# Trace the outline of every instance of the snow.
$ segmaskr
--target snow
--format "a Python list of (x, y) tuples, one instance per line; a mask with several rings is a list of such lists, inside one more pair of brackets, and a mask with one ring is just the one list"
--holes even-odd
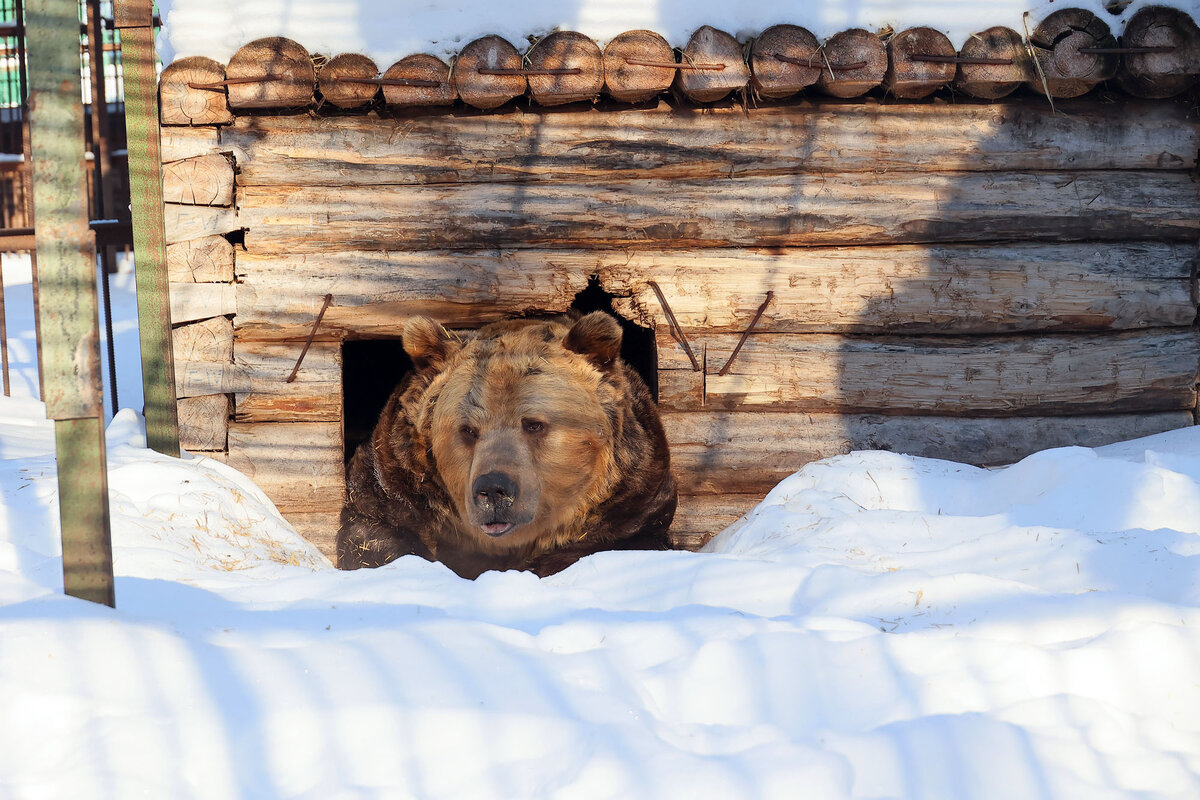
[[(1200, 797), (1200, 473), (1200, 426), (1107, 447), (1051, 449), (1004, 469), (989, 470), (883, 452), (853, 453), (804, 466), (702, 552), (601, 552), (548, 579), (509, 571), (466, 582), (442, 566), (409, 557), (379, 569), (340, 573), (295, 534), (248, 479), (209, 458), (161, 456), (145, 449), (142, 421), (128, 408), (111, 418), (108, 435), (117, 609), (63, 596), (52, 427), (35, 397), (28, 270), (4, 263), (15, 395), (0, 404), (0, 798), (683, 798), (1174, 799)], [(136, 332), (130, 275), (113, 280), (121, 394), (134, 403)]]
[(260, 37), (283, 36), (294, 39), (311, 51), (331, 56), (349, 51), (370, 55), (382, 69), (409, 54), (428, 52), (448, 59), (470, 41), (487, 34), (499, 34), (522, 49), (528, 40), (558, 29), (579, 31), (603, 44), (621, 32), (637, 28), (658, 31), (675, 47), (684, 47), (693, 31), (706, 24), (733, 33), (743, 42), (773, 24), (788, 23), (807, 27), (822, 40), (840, 31), (859, 26), (871, 30), (928, 26), (944, 32), (960, 48), (971, 34), (1001, 24), (1022, 33), (1059, 8), (1072, 7), (1090, 9), (1119, 34), (1125, 22), (1144, 5), (1165, 5), (1180, 8), (1200, 18), (1200, 0), (1136, 0), (1118, 14), (1105, 11), (1103, 0), (1074, 0), (1068, 3), (1051, 0), (995, 0), (985, 3), (956, 0), (858, 0), (851, 2), (795, 0), (773, 3), (734, 3), (705, 0), (634, 2), (630, 0), (526, 0), (520, 3), (499, 3), (492, 0), (236, 0), (159, 0), (164, 29), (159, 48), (165, 64), (177, 57), (204, 55), (225, 63), (241, 46)]

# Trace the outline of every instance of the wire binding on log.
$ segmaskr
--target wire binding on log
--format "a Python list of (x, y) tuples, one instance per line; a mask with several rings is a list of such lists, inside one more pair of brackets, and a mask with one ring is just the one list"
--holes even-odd
[(693, 353), (682, 329), (678, 323), (661, 289), (656, 281), (651, 280), (647, 282), (654, 292), (667, 318), (672, 335), (680, 344), (689, 358), (694, 371), (701, 372), (702, 368)]
[(285, 76), (271, 74), (259, 77), (252, 77), (230, 78), (216, 82), (203, 84), (192, 82), (188, 83), (189, 88), (200, 90), (219, 90), (231, 85), (240, 85), (244, 84), (268, 82), (283, 80)]
[(291, 383), (295, 381), (302, 363), (314, 340), (324, 315), (331, 304), (333, 299), (332, 294), (325, 294), (322, 307), (318, 314), (305, 344), (292, 371), (286, 379), (285, 383)]
[[(774, 58), (782, 62), (805, 67), (816, 67), (819, 65), (813, 62), (812, 58), (806, 60), (788, 56), (781, 54), (771, 54)], [(842, 64), (829, 64), (826, 60), (826, 64), (832, 69), (844, 71), (859, 69), (867, 66), (868, 62), (864, 61), (854, 62)]]
[(424, 79), (410, 79), (388, 78), (364, 78), (344, 76), (332, 77), (333, 81), (338, 82), (382, 86), (399, 86), (425, 88), (436, 88), (442, 85), (439, 81)]
[(926, 54), (910, 54), (906, 57), (912, 61), (930, 63), (938, 63), (995, 66), (1008, 66), (1013, 64), (1013, 58), (986, 58), (936, 55)]
[(576, 75), (582, 74), (582, 68), (540, 69), (510, 68), (486, 68), (481, 67), (476, 69), (476, 73), (482, 75), (509, 76), (543, 76)]
[(635, 66), (655, 67), (681, 70), (704, 71), (721, 71), (726, 68), (726, 64), (689, 64), (673, 62), (663, 62), (636, 60), (626, 58), (624, 63)]
[(717, 372), (718, 376), (725, 376), (732, 366), (737, 356), (763, 314), (773, 299), (774, 295), (774, 291), (768, 291), (764, 302), (760, 305), (746, 330), (742, 334), (725, 365)]
[(1096, 54), (1100, 55), (1115, 54), (1119, 55), (1146, 54), (1168, 54), (1174, 52), (1177, 48), (1174, 46), (1166, 46), (1126, 47), (1088, 47), (1080, 48), (1076, 51), (1082, 54)]

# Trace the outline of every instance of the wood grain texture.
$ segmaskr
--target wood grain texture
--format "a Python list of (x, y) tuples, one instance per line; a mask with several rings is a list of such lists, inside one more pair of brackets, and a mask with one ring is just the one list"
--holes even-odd
[(234, 247), (224, 236), (216, 235), (168, 245), (166, 251), (168, 278), (170, 282), (195, 283), (228, 283), (234, 280)]
[(335, 295), (318, 335), (322, 337), (396, 337), (407, 315), (425, 313), (452, 327), (470, 327), (510, 316), (563, 313), (594, 274), (615, 299), (614, 308), (642, 326), (665, 326), (665, 316), (649, 282), (657, 282), (686, 331), (744, 331), (769, 290), (776, 294), (756, 328), (764, 332), (892, 332), (993, 333), (1038, 330), (1123, 329), (1191, 324), (1197, 315), (1190, 280), (1197, 249), (1193, 244), (1119, 242), (1029, 245), (782, 249), (774, 251), (728, 249), (697, 251), (571, 251), (515, 250), (479, 252), (336, 252), (325, 255), (243, 253), (238, 259), (237, 324), (242, 337), (301, 338), (307, 336), (326, 292)]
[(224, 234), (239, 230), (241, 226), (236, 209), (229, 207), (196, 206), (167, 203), (164, 207), (165, 242), (170, 244)]
[(226, 317), (220, 316), (202, 321), (176, 326), (171, 332), (174, 358), (176, 362), (231, 362), (233, 358), (233, 323)]
[(1189, 328), (1113, 334), (1064, 334), (991, 337), (875, 337), (769, 334), (750, 336), (727, 375), (716, 374), (727, 361), (739, 337), (728, 333), (693, 338), (692, 349), (706, 351), (706, 376), (694, 371), (682, 350), (672, 339), (660, 336), (659, 363), (660, 404), (667, 409), (757, 409), (976, 416), (1146, 412), (1192, 409), (1196, 403), (1196, 380), (1200, 367), (1200, 334)]
[(171, 126), (160, 128), (160, 157), (164, 163), (167, 163), (197, 156), (207, 155), (218, 152), (219, 143), (218, 128), (214, 126), (192, 127)]
[(282, 511), (327, 512), (340, 508), (344, 498), (345, 486), (343, 448), (340, 423), (332, 422), (262, 424), (235, 423), (229, 426), (227, 463), (252, 479)]
[(747, 175), (919, 171), (1155, 170), (1193, 168), (1200, 150), (1200, 130), (1183, 105), (1129, 102), (1115, 115), (1111, 107), (1083, 101), (1050, 115), (1043, 98), (999, 104), (800, 104), (742, 110), (673, 108), (664, 103), (651, 110), (523, 111), (473, 116), (423, 115), (398, 118), (284, 116), (244, 118), (221, 130), (221, 146), (237, 153), (240, 183), (249, 186), (295, 185), (328, 186), (530, 181), (574, 182), (631, 178), (698, 179)]
[(314, 342), (306, 354), (293, 382), (287, 382), (303, 347), (302, 343), (274, 343), (238, 340), (235, 352), (235, 363), (247, 378), (244, 390), (237, 392), (235, 399), (235, 419), (239, 422), (335, 422), (342, 420), (342, 367), (340, 342)]
[(673, 548), (694, 551), (699, 549), (714, 536), (752, 510), (764, 498), (759, 494), (730, 494), (680, 495), (674, 520), (668, 534)]
[(184, 449), (193, 452), (225, 451), (230, 413), (232, 409), (231, 397), (224, 394), (180, 398), (177, 407), (179, 426), (180, 446)]
[(163, 190), (164, 202), (206, 206), (231, 206), (234, 198), (234, 171), (232, 159), (220, 154), (209, 154), (170, 162), (163, 165)]
[(207, 283), (171, 283), (169, 287), (170, 294), (171, 322), (177, 324), (237, 313), (235, 287), (229, 284)]
[(159, 79), (160, 121), (163, 126), (200, 125), (214, 125), (228, 123), (233, 119), (224, 87), (201, 89), (192, 88), (189, 84), (207, 85), (222, 82), (225, 78), (225, 69), (223, 65), (209, 58), (201, 56), (193, 56), (175, 60), (164, 68)]
[(812, 461), (857, 450), (881, 450), (984, 466), (1008, 464), (1044, 449), (1069, 446), (1095, 447), (1193, 425), (1191, 414), (1186, 411), (1145, 414), (1085, 415), (1066, 417), (1002, 417), (972, 418), (925, 416), (850, 415), (791, 412), (701, 411), (662, 414), (671, 448), (672, 468), (682, 494), (744, 492), (762, 496), (780, 481)]
[(1060, 173), (870, 173), (793, 177), (765, 176), (699, 181), (632, 180), (605, 184), (471, 184), (454, 186), (238, 187), (239, 214), (248, 251), (258, 253), (313, 253), (352, 249), (402, 250), (511, 248), (633, 248), (768, 247), (1000, 241), (1153, 240), (1194, 240), (1200, 232), (1200, 188), (1190, 174), (1171, 172), (1086, 172)]

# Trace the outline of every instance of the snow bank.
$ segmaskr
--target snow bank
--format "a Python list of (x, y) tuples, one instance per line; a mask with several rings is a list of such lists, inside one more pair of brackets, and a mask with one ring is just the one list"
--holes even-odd
[(603, 43), (625, 30), (643, 28), (658, 31), (674, 46), (683, 47), (694, 30), (707, 23), (745, 39), (781, 22), (805, 26), (822, 39), (848, 28), (863, 27), (872, 30), (929, 26), (944, 32), (960, 47), (971, 34), (999, 24), (1023, 32), (1054, 11), (1067, 6), (1091, 9), (1119, 34), (1124, 22), (1143, 5), (1171, 5), (1200, 17), (1198, 0), (1136, 0), (1120, 14), (1109, 13), (1101, 0), (1074, 0), (1070, 4), (1051, 0), (996, 0), (984, 4), (959, 0), (861, 0), (853, 2), (790, 0), (779, 3), (720, 3), (709, 0), (630, 2), (626, 0), (530, 0), (520, 3), (498, 3), (487, 0), (340, 0), (159, 0), (165, 35), (159, 39), (164, 62), (183, 56), (205, 55), (224, 63), (243, 44), (266, 35), (293, 38), (311, 51), (332, 55), (353, 51), (371, 56), (382, 70), (404, 56), (424, 51), (448, 58), (477, 37), (495, 32), (521, 47), (530, 36), (541, 36), (555, 29), (577, 30)]
[(170, 459), (145, 450), (137, 416), (123, 411), (108, 428), (118, 609), (99, 607), (61, 596), (51, 430), (33, 400), (0, 400), (0, 797), (597, 798), (1189, 798), (1200, 796), (1200, 689), (1193, 672), (1200, 645), (1200, 427), (1109, 448), (1048, 450), (1000, 471), (883, 453), (856, 453), (808, 465), (701, 553), (601, 553), (543, 581), (527, 573), (487, 573), (474, 583), (412, 556), (376, 570), (338, 573), (287, 528), (261, 494), (234, 472), (207, 459)]

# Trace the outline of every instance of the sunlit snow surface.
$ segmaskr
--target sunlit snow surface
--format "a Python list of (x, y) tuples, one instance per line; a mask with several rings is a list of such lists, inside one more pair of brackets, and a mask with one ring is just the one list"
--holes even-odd
[(603, 553), (543, 581), (527, 573), (489, 573), (469, 583), (441, 566), (410, 557), (376, 570), (339, 573), (288, 528), (248, 480), (210, 459), (172, 459), (147, 451), (136, 415), (123, 410), (108, 428), (118, 608), (111, 610), (62, 596), (51, 431), (34, 400), (0, 400), (0, 711), (0, 798), (316, 798), (1192, 798), (1200, 796), (1200, 585), (1200, 427), (1108, 448), (1048, 450), (1001, 471), (877, 452), (855, 453), (809, 465), (775, 489), (755, 511), (700, 553)]

